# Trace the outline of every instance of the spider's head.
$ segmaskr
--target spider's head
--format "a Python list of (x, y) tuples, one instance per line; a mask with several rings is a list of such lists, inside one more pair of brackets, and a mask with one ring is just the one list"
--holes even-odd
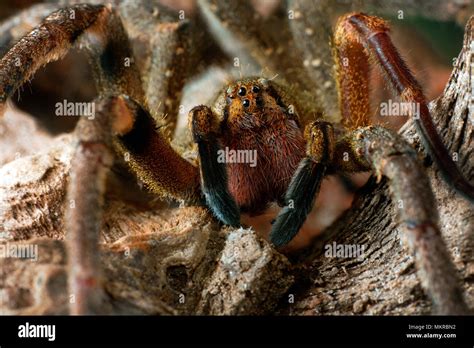
[(238, 81), (228, 86), (226, 93), (226, 102), (228, 106), (228, 112), (233, 115), (242, 114), (256, 114), (262, 112), (265, 105), (266, 88), (268, 87), (267, 80), (263, 79), (251, 79)]
[(240, 80), (233, 83), (228, 86), (218, 100), (218, 109), (217, 114), (223, 115), (223, 120), (228, 124), (234, 127), (249, 129), (263, 126), (267, 126), (274, 121), (283, 119), (285, 115), (286, 106), (282, 104), (280, 96), (273, 82), (263, 78), (251, 78)]

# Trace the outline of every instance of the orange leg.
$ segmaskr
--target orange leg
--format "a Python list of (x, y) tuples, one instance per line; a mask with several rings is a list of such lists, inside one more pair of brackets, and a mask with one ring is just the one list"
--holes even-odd
[(393, 44), (388, 34), (389, 30), (387, 23), (382, 19), (359, 13), (354, 13), (341, 17), (337, 22), (335, 32), (335, 54), (337, 74), (337, 79), (340, 90), (339, 94), (343, 123), (350, 128), (355, 128), (368, 124), (369, 111), (368, 90), (368, 69), (369, 55), (372, 56), (385, 73), (393, 88), (400, 96), (403, 102), (412, 103), (419, 111), (418, 115), (414, 114), (413, 108), (409, 110), (419, 133), (424, 141), (425, 146), (436, 162), (450, 184), (469, 199), (474, 201), (474, 186), (467, 181), (454, 163), (439, 134), (429, 112), (426, 99), (419, 84), (413, 76)]

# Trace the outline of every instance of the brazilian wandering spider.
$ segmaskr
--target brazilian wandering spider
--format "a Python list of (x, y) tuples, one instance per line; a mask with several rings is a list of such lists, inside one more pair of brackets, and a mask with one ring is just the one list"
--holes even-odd
[[(408, 234), (415, 240), (415, 248), (423, 248), (426, 240), (440, 253), (434, 258), (422, 256), (416, 260), (418, 268), (425, 275), (424, 288), (442, 313), (466, 313), (467, 309), (451, 262), (443, 242), (436, 222), (433, 199), (429, 183), (413, 149), (399, 136), (384, 127), (370, 125), (368, 92), (369, 56), (380, 66), (393, 88), (403, 101), (416, 104), (420, 111), (415, 123), (433, 158), (456, 189), (470, 199), (474, 199), (474, 188), (463, 178), (443, 144), (433, 123), (421, 88), (408, 69), (390, 40), (388, 26), (383, 19), (359, 13), (351, 13), (340, 17), (334, 29), (334, 55), (342, 123), (328, 122), (326, 116), (314, 106), (300, 100), (298, 93), (284, 83), (258, 77), (245, 78), (228, 85), (217, 98), (212, 108), (202, 105), (194, 107), (189, 114), (190, 129), (199, 154), (199, 168), (188, 162), (170, 146), (168, 137), (155, 127), (156, 117), (151, 105), (161, 98), (144, 91), (143, 80), (133, 62), (133, 55), (122, 20), (126, 20), (112, 5), (82, 4), (59, 9), (48, 16), (38, 26), (12, 46), (0, 62), (0, 101), (3, 107), (8, 98), (43, 65), (64, 56), (72, 44), (83, 39), (83, 34), (89, 35), (88, 51), (93, 64), (99, 96), (95, 103), (98, 116), (91, 122), (81, 120), (76, 129), (78, 140), (72, 167), (68, 195), (77, 202), (75, 209), (67, 212), (67, 232), (70, 237), (70, 258), (69, 285), (77, 300), (71, 307), (71, 314), (92, 313), (102, 294), (98, 275), (101, 267), (84, 257), (96, 249), (100, 219), (101, 198), (104, 190), (103, 179), (116, 154), (129, 156), (129, 168), (154, 194), (192, 204), (206, 204), (218, 220), (227, 225), (240, 226), (240, 212), (257, 214), (271, 202), (276, 202), (283, 207), (272, 225), (270, 240), (277, 247), (284, 246), (297, 234), (311, 209), (323, 178), (328, 174), (371, 171), (390, 180), (394, 196), (406, 203), (399, 214)], [(217, 154), (223, 149), (256, 151), (256, 165), (220, 161)], [(441, 275), (433, 271), (440, 264), (449, 271)], [(166, 122), (172, 128), (176, 120), (172, 114)]]

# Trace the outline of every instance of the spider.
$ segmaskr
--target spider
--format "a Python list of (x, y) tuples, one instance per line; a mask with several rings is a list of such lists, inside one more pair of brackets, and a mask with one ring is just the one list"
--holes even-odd
[[(390, 180), (393, 199), (404, 202), (403, 208), (399, 208), (400, 222), (414, 247), (416, 263), (424, 287), (441, 313), (457, 314), (468, 312), (455, 270), (438, 228), (436, 208), (428, 179), (418, 161), (416, 152), (398, 135), (384, 127), (371, 125), (369, 119), (368, 81), (369, 57), (377, 62), (402, 100), (420, 105), (420, 113), (415, 122), (428, 150), (450, 182), (467, 197), (474, 198), (474, 189), (462, 176), (443, 145), (431, 119), (423, 92), (390, 40), (388, 25), (383, 19), (360, 13), (350, 13), (339, 18), (334, 30), (334, 55), (342, 123), (333, 123), (316, 107), (303, 101), (296, 90), (288, 85), (256, 76), (235, 81), (222, 90), (212, 107), (202, 105), (194, 107), (189, 114), (189, 127), (199, 155), (199, 167), (184, 159), (170, 144), (168, 138), (156, 125), (157, 92), (150, 96), (143, 90), (142, 78), (135, 66), (122, 64), (127, 59), (133, 61), (133, 54), (119, 13), (113, 5), (79, 4), (59, 9), (46, 17), (37, 27), (13, 45), (0, 61), (0, 102), (3, 107), (8, 98), (44, 64), (62, 57), (74, 43), (87, 33), (91, 38), (88, 46), (96, 77), (99, 94), (94, 123), (82, 118), (76, 128), (76, 148), (70, 175), (68, 197), (76, 202), (75, 209), (67, 209), (66, 228), (69, 241), (69, 287), (76, 300), (70, 307), (71, 314), (95, 313), (104, 295), (100, 283), (100, 266), (97, 255), (105, 177), (113, 162), (114, 157), (127, 155), (129, 169), (157, 195), (192, 204), (206, 204), (221, 223), (235, 227), (240, 226), (240, 213), (258, 214), (271, 202), (277, 202), (282, 208), (272, 225), (270, 240), (276, 248), (286, 245), (299, 231), (313, 205), (323, 178), (328, 174), (373, 171), (378, 177), (385, 176)], [(256, 165), (219, 158), (224, 150), (256, 153)]]

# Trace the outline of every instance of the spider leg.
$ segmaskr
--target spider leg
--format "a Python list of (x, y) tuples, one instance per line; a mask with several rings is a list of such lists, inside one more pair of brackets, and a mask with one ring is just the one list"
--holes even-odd
[(414, 255), (420, 279), (425, 290), (430, 296), (437, 307), (438, 312), (442, 314), (468, 314), (468, 308), (464, 300), (456, 270), (451, 260), (449, 252), (444, 242), (438, 226), (438, 215), (435, 201), (428, 178), (418, 160), (416, 152), (397, 134), (379, 126), (373, 126), (358, 129), (350, 133), (336, 143), (333, 167), (329, 170), (337, 172), (343, 171), (350, 172), (362, 171), (369, 169), (375, 172), (379, 178), (383, 175), (389, 179), (392, 201), (397, 202), (399, 221), (404, 231), (409, 245)]
[(125, 64), (127, 58), (131, 59), (132, 55), (129, 43), (120, 19), (110, 7), (99, 5), (87, 5), (83, 4), (61, 9), (46, 17), (42, 23), (16, 43), (0, 61), (0, 110), (2, 114), (7, 99), (42, 66), (64, 56), (72, 45), (85, 32), (89, 33), (91, 57), (94, 62), (93, 66), (100, 94), (109, 93), (124, 93), (139, 101), (144, 101), (140, 77), (135, 67)]
[(334, 132), (332, 126), (328, 122), (317, 121), (308, 125), (305, 130), (305, 137), (307, 141), (307, 156), (301, 161), (297, 170), (291, 180), (285, 196), (285, 205), (276, 218), (272, 225), (270, 236), (271, 242), (276, 246), (282, 246), (291, 241), (301, 228), (313, 206), (316, 195), (319, 191), (320, 187), (328, 166), (332, 160), (334, 148)]
[(197, 202), (201, 200), (201, 193), (199, 185), (199, 172), (197, 168), (178, 154), (171, 146), (165, 135), (161, 134), (161, 129), (156, 130), (157, 126), (152, 116), (136, 102), (128, 98), (122, 98), (123, 103), (117, 104), (116, 116), (126, 114), (131, 115), (128, 117), (134, 121), (125, 132), (114, 139), (114, 145), (117, 152), (125, 157), (129, 167), (144, 184), (153, 192), (162, 197), (189, 202)]
[(9, 18), (0, 24), (0, 56), (3, 56), (11, 47), (14, 43), (20, 39), (41, 22), (43, 18), (44, 18), (58, 8), (58, 5), (48, 4), (41, 4), (41, 3), (32, 6)]
[(345, 124), (350, 128), (354, 128), (368, 124), (369, 111), (368, 96), (368, 70), (369, 54), (373, 56), (384, 72), (394, 89), (400, 96), (403, 101), (419, 107), (419, 114), (410, 107), (409, 111), (427, 149), (434, 158), (442, 172), (452, 186), (470, 200), (474, 201), (474, 186), (465, 179), (453, 160), (439, 135), (428, 108), (426, 99), (419, 84), (413, 76), (393, 44), (388, 34), (389, 29), (387, 23), (381, 19), (360, 13), (354, 13), (341, 17), (337, 22), (335, 32), (335, 51), (336, 67), (341, 111)]
[(364, 47), (358, 37), (348, 37), (348, 33), (352, 33), (341, 20), (339, 20), (334, 33), (334, 43), (333, 54), (335, 62), (335, 71), (339, 103), (342, 119), (342, 124), (349, 129), (354, 129), (360, 127), (370, 125), (369, 76), (370, 71), (366, 53)]
[(168, 139), (172, 138), (176, 127), (179, 108), (181, 100), (181, 94), (187, 77), (194, 64), (190, 64), (190, 58), (195, 54), (191, 47), (190, 41), (193, 35), (190, 29), (197, 29), (191, 27), (189, 21), (185, 20), (181, 20), (177, 22), (160, 24), (157, 29), (152, 38), (153, 49), (151, 53), (151, 59), (150, 68), (146, 77), (146, 99), (155, 119), (162, 128), (163, 135)]
[(199, 153), (201, 173), (201, 185), (207, 204), (216, 217), (225, 224), (236, 227), (240, 225), (240, 210), (228, 189), (226, 167), (225, 163), (219, 162), (218, 157), (220, 146), (216, 135), (218, 126), (217, 118), (209, 107), (205, 106), (197, 106), (190, 111), (189, 116), (190, 125), (194, 140), (197, 144)]
[(75, 150), (72, 161), (67, 193), (67, 199), (70, 207), (66, 210), (65, 223), (69, 247), (68, 252), (69, 269), (68, 282), (71, 295), (70, 304), (70, 314), (97, 314), (103, 311), (104, 293), (101, 280), (101, 267), (99, 253), (99, 239), (102, 216), (103, 197), (106, 184), (106, 176), (113, 162), (113, 153), (110, 149), (110, 132), (111, 122), (110, 111), (105, 110), (105, 105), (103, 101), (99, 101), (96, 117), (96, 121), (92, 122), (84, 118), (80, 119), (75, 131), (76, 138)]

